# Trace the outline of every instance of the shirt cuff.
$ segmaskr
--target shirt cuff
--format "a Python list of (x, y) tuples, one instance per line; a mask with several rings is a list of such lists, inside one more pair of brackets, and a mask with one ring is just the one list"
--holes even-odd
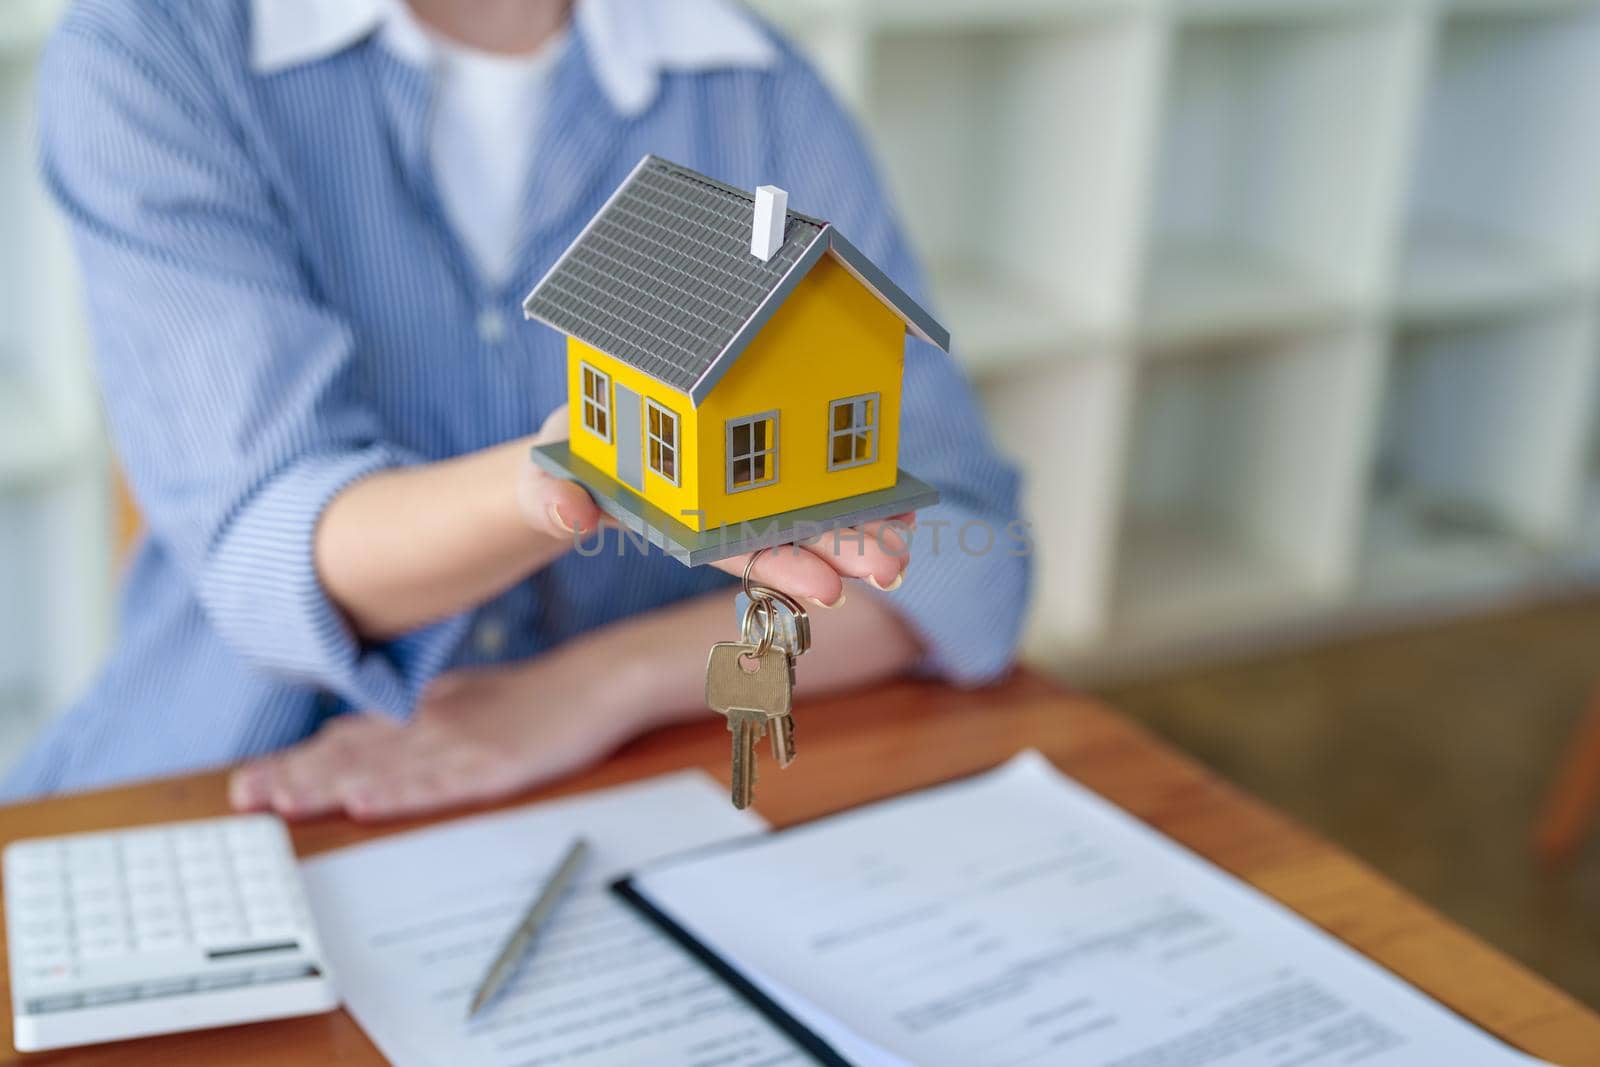
[(252, 665), (286, 679), (333, 692), (355, 708), (408, 716), (422, 688), (444, 667), (469, 623), (465, 614), (435, 623), (389, 642), (365, 646), (323, 588), (314, 566), (314, 534), (324, 509), (347, 486), (377, 471), (416, 464), (417, 458), (379, 444), (357, 452), (304, 458), (268, 482), (231, 522), (210, 558), (202, 582), (201, 601), (222, 637)]
[(992, 517), (960, 507), (941, 504), (918, 514), (911, 547), (911, 555), (902, 586), (891, 592), (870, 591), (898, 613), (921, 643), (924, 652), (915, 672), (965, 686), (980, 686), (1002, 677), (1014, 662), (1030, 589), (1031, 534), (1021, 521), (997, 524)]

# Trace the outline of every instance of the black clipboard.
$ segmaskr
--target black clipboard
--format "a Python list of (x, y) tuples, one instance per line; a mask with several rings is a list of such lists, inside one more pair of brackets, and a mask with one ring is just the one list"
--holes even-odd
[[(825, 1067), (855, 1067), (855, 1065), (760, 989), (733, 966), (649, 899), (628, 875), (611, 883), (609, 889), (633, 910), (673, 940)], [(664, 863), (761, 845), (779, 836), (812, 830), (865, 815), (870, 811), (909, 802), (923, 794), (977, 780), (1006, 763), (1002, 761), (975, 771), (873, 801), (837, 810), (794, 825), (711, 844), (657, 862)]]
[(610, 890), (631, 908), (683, 948), (793, 1041), (803, 1051), (824, 1067), (856, 1067), (822, 1038), (765, 993), (729, 963), (653, 903), (636, 886), (630, 876), (611, 883)]

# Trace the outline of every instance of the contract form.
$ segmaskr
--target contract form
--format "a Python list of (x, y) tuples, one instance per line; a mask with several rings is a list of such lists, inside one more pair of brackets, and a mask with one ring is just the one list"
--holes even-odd
[[(1484, 1033), (1326, 933), (1065, 777), (1031, 751), (992, 772), (707, 853), (646, 868), (625, 886), (855, 1062), (904, 1063), (927, 1067), (1468, 1067), (1522, 1067), (1536, 1062)], [(728, 907), (736, 899), (762, 902), (761, 908)]]
[[(729, 807), (724, 789), (699, 772), (685, 773), (500, 814), (473, 817), (323, 854), (303, 863), (309, 897), (330, 968), (348, 1009), (386, 1058), (401, 1067), (669, 1064), (691, 1067), (789, 1067), (813, 1062), (759, 1012), (609, 893), (605, 886), (623, 870), (656, 858), (761, 831), (760, 819)], [(475, 1020), (466, 1019), (472, 991), (528, 901), (578, 834), (590, 841), (590, 863), (503, 993)]]

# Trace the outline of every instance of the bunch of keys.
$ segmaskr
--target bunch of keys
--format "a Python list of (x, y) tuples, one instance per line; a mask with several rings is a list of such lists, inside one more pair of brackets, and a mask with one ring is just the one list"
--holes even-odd
[(711, 650), (707, 665), (706, 701), (711, 709), (726, 716), (732, 737), (732, 804), (741, 811), (751, 804), (756, 776), (756, 746), (770, 728), (774, 758), (783, 769), (795, 759), (793, 719), (790, 715), (796, 658), (810, 648), (810, 618), (797, 600), (778, 590), (750, 582), (750, 573), (759, 551), (747, 563), (742, 580), (744, 605), (740, 615), (741, 641), (716, 643)]

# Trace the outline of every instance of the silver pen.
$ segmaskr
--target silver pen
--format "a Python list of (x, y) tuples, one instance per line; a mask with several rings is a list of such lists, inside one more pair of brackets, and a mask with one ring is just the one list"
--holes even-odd
[(504, 945), (477, 988), (467, 1014), (469, 1022), (504, 987), (535, 936), (546, 922), (587, 856), (588, 844), (582, 837), (572, 843), (560, 864), (549, 878), (518, 924), (511, 932)]

